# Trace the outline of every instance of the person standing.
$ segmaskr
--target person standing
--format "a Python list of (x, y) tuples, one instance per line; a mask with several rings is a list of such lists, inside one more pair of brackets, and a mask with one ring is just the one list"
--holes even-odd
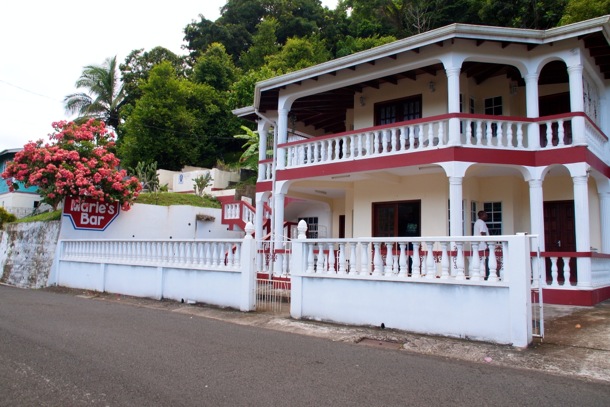
[[(488, 236), (489, 234), (488, 225), (487, 227), (486, 221), (488, 217), (487, 213), (482, 210), (477, 213), (478, 218), (474, 225), (473, 236)], [(489, 274), (487, 251), (488, 248), (486, 242), (480, 242), (478, 248), (479, 253), (483, 252), (484, 261), (483, 263), (485, 268), (484, 277), (486, 279), (488, 278)]]
[(489, 231), (487, 226), (486, 221), (488, 217), (487, 213), (482, 210), (477, 213), (479, 220), (478, 218), (474, 225), (473, 236), (478, 236), (482, 235), (485, 236), (489, 235)]

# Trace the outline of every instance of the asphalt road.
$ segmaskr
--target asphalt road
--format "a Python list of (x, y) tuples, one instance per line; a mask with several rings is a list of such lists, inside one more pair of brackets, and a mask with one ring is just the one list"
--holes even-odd
[(238, 325), (176, 312), (137, 307), (61, 294), (0, 286), (0, 406), (9, 406), (359, 406), (609, 406), (610, 388), (607, 384), (542, 374), (541, 373), (418, 355), (395, 349), (382, 349)]

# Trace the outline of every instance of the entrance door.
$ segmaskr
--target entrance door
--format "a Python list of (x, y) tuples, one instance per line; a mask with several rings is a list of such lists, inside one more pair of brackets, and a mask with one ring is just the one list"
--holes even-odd
[[(552, 201), (544, 202), (545, 251), (550, 252), (576, 252), (574, 200), (568, 201)], [(572, 258), (570, 262), (571, 278), (569, 279), (573, 282), (577, 281), (576, 276), (576, 259)], [(563, 284), (563, 262), (558, 263), (559, 268), (559, 282)], [(547, 260), (547, 281), (551, 281), (550, 260)]]
[(421, 205), (421, 201), (415, 201), (373, 203), (373, 237), (416, 237), (421, 236), (420, 221)]

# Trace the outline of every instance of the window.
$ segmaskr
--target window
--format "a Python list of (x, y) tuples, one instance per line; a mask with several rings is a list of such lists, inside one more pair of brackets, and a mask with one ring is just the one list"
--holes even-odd
[(474, 98), (470, 98), (469, 105), (469, 113), (474, 114), (475, 112), (475, 100)]
[(302, 217), (297, 219), (299, 223), (302, 219), (306, 222), (307, 226), (307, 238), (310, 239), (317, 239), (318, 237), (319, 228), (318, 217)]
[(417, 119), (422, 117), (421, 109), (422, 103), (422, 95), (417, 95), (407, 98), (388, 102), (378, 103), (375, 106), (375, 125), (381, 125), (404, 121)]
[(376, 203), (373, 204), (373, 237), (416, 237), (421, 236), (421, 221), (420, 217), (421, 211), (421, 201), (409, 201)]
[(470, 208), (471, 213), (470, 217), (471, 223), (471, 235), (473, 235), (474, 231), (474, 224), (478, 218), (477, 202), (475, 201), (471, 201), (471, 210)]
[(485, 114), (488, 115), (501, 115), (503, 114), (502, 103), (502, 99), (501, 95), (496, 97), (490, 98), (485, 99)]
[(490, 235), (502, 235), (502, 202), (485, 202), (483, 205), (483, 210), (488, 214), (488, 218), (486, 223), (488, 227)]

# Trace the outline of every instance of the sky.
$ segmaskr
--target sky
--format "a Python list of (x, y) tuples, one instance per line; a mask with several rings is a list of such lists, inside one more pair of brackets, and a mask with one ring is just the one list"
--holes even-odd
[[(1, 7), (0, 16), (0, 150), (20, 148), (28, 142), (41, 139), (48, 141), (48, 134), (52, 132), (52, 122), (72, 119), (76, 117), (65, 114), (63, 100), (66, 95), (81, 92), (74, 85), (86, 65), (102, 65), (105, 59), (116, 55), (120, 64), (132, 50), (143, 48), (149, 50), (159, 45), (181, 55), (187, 53), (182, 49), (184, 27), (193, 21), (199, 21), (199, 14), (212, 21), (217, 19), (226, 0), (173, 0), (169, 2), (145, 2), (138, 0), (106, 0), (100, 3), (77, 0), (22, 0), (7, 2)], [(337, 0), (322, 0), (323, 5), (332, 8), (336, 6)]]

